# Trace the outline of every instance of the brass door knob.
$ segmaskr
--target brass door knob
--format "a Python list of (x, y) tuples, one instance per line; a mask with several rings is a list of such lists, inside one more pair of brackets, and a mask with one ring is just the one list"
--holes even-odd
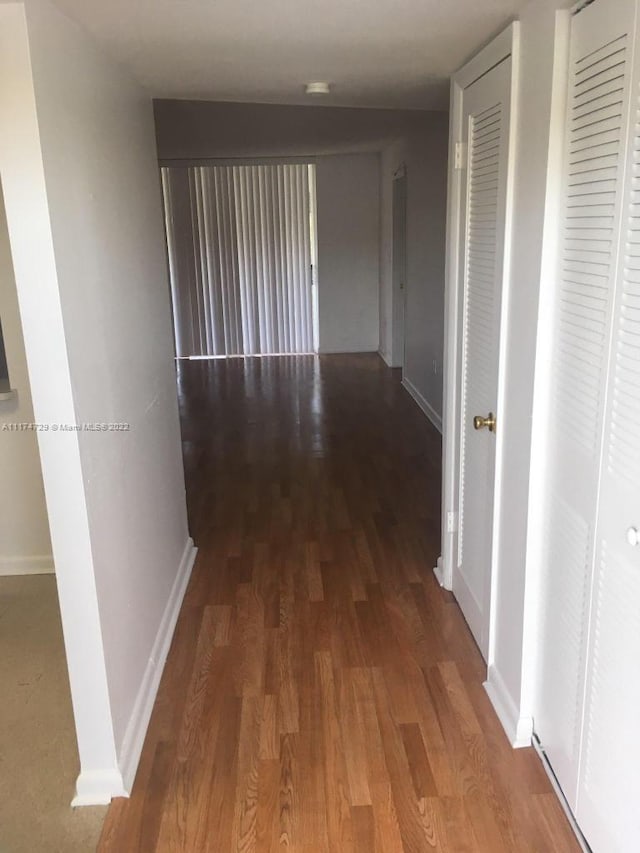
[(474, 429), (479, 430), (486, 428), (491, 432), (495, 432), (496, 426), (496, 419), (494, 414), (491, 411), (486, 418), (478, 415), (474, 417), (473, 421)]

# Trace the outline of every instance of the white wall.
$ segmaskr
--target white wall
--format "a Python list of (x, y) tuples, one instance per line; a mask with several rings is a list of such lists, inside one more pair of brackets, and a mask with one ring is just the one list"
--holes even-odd
[(379, 240), (380, 180), (379, 157), (375, 154), (340, 155), (318, 158), (316, 163), (317, 174), (319, 349), (322, 353), (378, 351), (379, 342)]
[(159, 185), (150, 99), (116, 66), (105, 58), (85, 34), (44, 0), (0, 6), (0, 113), (4, 130), (0, 144), (0, 163), (36, 420), (54, 423), (129, 423), (129, 431), (38, 433), (82, 767), (78, 785), (79, 802), (101, 801), (131, 784), (164, 658), (193, 557), (187, 526)]
[(32, 431), (15, 431), (8, 428), (10, 424), (33, 423), (33, 409), (8, 235), (2, 191), (0, 186), (0, 316), (11, 384), (17, 394), (12, 400), (0, 401), (0, 467), (1, 475), (0, 498), (0, 575), (53, 572), (53, 562), (36, 433)]
[(498, 568), (495, 590), (492, 667), (502, 690), (504, 703), (515, 720), (529, 720), (532, 714), (530, 688), (532, 674), (531, 649), (525, 641), (525, 625), (536, 616), (526, 565), (532, 432), (545, 426), (532, 420), (538, 307), (540, 298), (543, 233), (545, 222), (554, 64), (554, 35), (556, 10), (571, 5), (565, 0), (530, 0), (521, 13), (519, 95), (516, 138), (516, 162), (511, 274), (505, 367), (506, 410), (501, 426), (504, 450), (500, 503), (500, 536), (497, 544)]

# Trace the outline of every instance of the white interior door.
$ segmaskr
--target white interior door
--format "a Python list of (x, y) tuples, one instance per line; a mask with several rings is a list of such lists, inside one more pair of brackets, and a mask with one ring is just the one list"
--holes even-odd
[(576, 814), (577, 819), (594, 853), (625, 853), (640, 850), (640, 812), (638, 808), (640, 761), (640, 739), (637, 732), (640, 719), (640, 115), (637, 110), (640, 87), (640, 52), (638, 48), (638, 4), (630, 0), (618, 0), (614, 3), (597, 1), (586, 19), (602, 44), (605, 33), (609, 38), (603, 52), (608, 55), (608, 63), (626, 71), (624, 88), (618, 82), (616, 99), (621, 98), (618, 124), (625, 129), (625, 114), (631, 105), (631, 120), (618, 157), (624, 175), (612, 317), (612, 330), (605, 401), (599, 502), (595, 536), (593, 581), (589, 612), (589, 629)]
[[(558, 264), (555, 284), (551, 383), (548, 430), (544, 551), (541, 565), (539, 683), (534, 715), (535, 728), (571, 808), (576, 810), (582, 760), (585, 683), (588, 659), (596, 649), (598, 660), (612, 657), (611, 634), (605, 640), (596, 602), (595, 622), (590, 617), (594, 567), (597, 575), (619, 573), (606, 595), (617, 595), (628, 555), (616, 547), (613, 528), (597, 542), (596, 531), (599, 503), (604, 516), (618, 519), (617, 526), (634, 523), (619, 501), (600, 495), (600, 475), (612, 317), (625, 180), (624, 152), (628, 129), (633, 38), (634, 0), (597, 0), (572, 17), (564, 163)], [(608, 753), (616, 725), (615, 718), (587, 721), (592, 728), (590, 749)], [(608, 699), (604, 700), (600, 688), (608, 676), (598, 665), (597, 681), (589, 689), (594, 697), (616, 704), (618, 698), (607, 689)], [(600, 637), (589, 653), (590, 624), (597, 626)], [(623, 436), (614, 438), (618, 449)], [(617, 848), (604, 846), (603, 853)]]
[(459, 502), (458, 552), (453, 574), (453, 590), (483, 655), (487, 658), (489, 631), (496, 432), (501, 426), (488, 423), (481, 429), (474, 428), (474, 417), (489, 419), (497, 410), (501, 293), (502, 293), (511, 87), (511, 58), (508, 57), (465, 89), (463, 96), (463, 124), (467, 154), (466, 199), (464, 209), (463, 254), (461, 291), (462, 295)]

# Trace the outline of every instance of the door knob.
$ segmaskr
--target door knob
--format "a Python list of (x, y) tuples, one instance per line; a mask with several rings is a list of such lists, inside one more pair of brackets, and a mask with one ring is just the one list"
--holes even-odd
[(478, 415), (474, 417), (473, 421), (473, 425), (475, 430), (480, 430), (487, 427), (490, 432), (495, 432), (496, 426), (496, 419), (494, 414), (491, 411), (486, 418)]
[(634, 546), (638, 546), (640, 543), (640, 533), (637, 528), (632, 526), (628, 528), (626, 535), (627, 541), (629, 545)]

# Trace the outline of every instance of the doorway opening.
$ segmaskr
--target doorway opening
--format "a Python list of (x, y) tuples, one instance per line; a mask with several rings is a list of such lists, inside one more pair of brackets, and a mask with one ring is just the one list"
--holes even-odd
[(394, 175), (392, 197), (393, 216), (392, 251), (392, 364), (397, 367), (401, 367), (404, 372), (405, 365), (405, 329), (406, 307), (407, 255), (406, 245), (407, 241), (406, 227), (407, 223), (407, 177), (406, 168), (403, 164)]
[(315, 165), (304, 162), (272, 165), (168, 165), (161, 168), (176, 353), (177, 358), (197, 358), (315, 353), (318, 349), (318, 323)]

